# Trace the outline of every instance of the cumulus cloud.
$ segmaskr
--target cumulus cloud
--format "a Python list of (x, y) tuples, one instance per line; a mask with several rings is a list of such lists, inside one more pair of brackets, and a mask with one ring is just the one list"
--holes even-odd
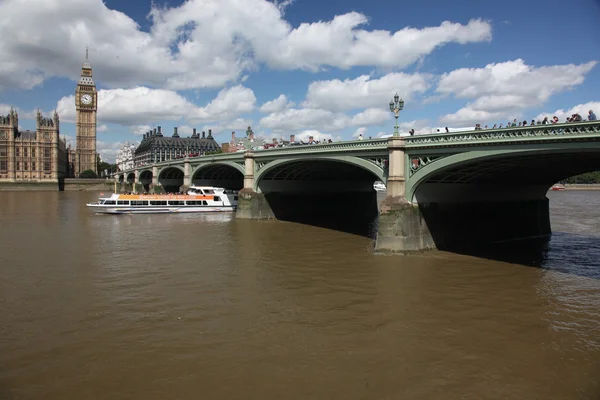
[[(212, 101), (204, 107), (199, 107), (176, 92), (170, 90), (139, 87), (128, 89), (111, 89), (98, 91), (98, 119), (104, 123), (113, 123), (127, 126), (140, 125), (146, 126), (148, 122), (154, 122), (184, 119), (192, 123), (215, 121), (225, 119), (234, 118), (241, 114), (252, 111), (255, 106), (256, 99), (252, 90), (239, 85), (229, 88), (222, 89)], [(76, 114), (74, 95), (70, 95), (59, 100), (56, 108), (62, 120), (68, 122), (74, 122)], [(133, 127), (134, 133), (139, 133), (139, 128)]]
[(545, 117), (552, 118), (553, 116), (557, 116), (560, 122), (564, 122), (567, 118), (576, 113), (582, 116), (583, 120), (587, 120), (589, 111), (591, 110), (596, 114), (597, 118), (600, 117), (600, 101), (596, 101), (577, 105), (566, 110), (564, 109), (560, 109), (553, 112), (548, 112), (539, 114), (535, 119), (537, 120), (541, 120)]
[(360, 127), (352, 134), (352, 138), (358, 138), (361, 134), (364, 138), (368, 129), (365, 127)]
[[(486, 21), (472, 20), (466, 25), (445, 21), (438, 26), (419, 28), (408, 27), (394, 32), (361, 29), (368, 21), (367, 16), (356, 12), (335, 16), (332, 20), (301, 24), (295, 29), (283, 18), (282, 10), (292, 1), (242, 0), (189, 0), (176, 7), (152, 5), (149, 13), (150, 29), (143, 29), (128, 15), (109, 8), (100, 0), (5, 0), (0, 3), (0, 12), (4, 23), (0, 25), (0, 55), (0, 90), (8, 88), (31, 89), (52, 76), (76, 78), (86, 45), (90, 45), (90, 60), (95, 69), (95, 78), (112, 87), (148, 86), (176, 90), (209, 87), (218, 88), (228, 83), (242, 81), (245, 73), (263, 65), (273, 68), (317, 71), (325, 67), (349, 68), (353, 66), (369, 66), (401, 68), (411, 64), (445, 44), (478, 42), (491, 40), (491, 25)], [(23, 34), (23, 21), (27, 21), (27, 35)]]
[(598, 62), (594, 61), (577, 65), (573, 64), (537, 67), (526, 65), (522, 59), (487, 65), (483, 68), (462, 68), (442, 75), (436, 91), (443, 95), (452, 95), (457, 98), (475, 99), (456, 113), (443, 116), (439, 121), (443, 123), (458, 124), (493, 123), (497, 121), (520, 116), (522, 110), (543, 104), (553, 95), (573, 88), (583, 83), (587, 73), (591, 71)]
[(287, 99), (286, 95), (282, 94), (280, 96), (273, 100), (265, 102), (260, 108), (260, 111), (264, 113), (270, 113), (279, 112), (287, 108), (295, 107), (295, 104)]
[(295, 131), (317, 127), (321, 129), (332, 131), (336, 131), (355, 126), (362, 126), (381, 125), (390, 119), (390, 113), (380, 109), (370, 108), (351, 116), (340, 112), (333, 112), (321, 109), (307, 108), (293, 108), (284, 111), (270, 114), (262, 118), (259, 122), (259, 127), (271, 129), (277, 133), (291, 131)]
[(331, 139), (333, 141), (337, 141), (341, 140), (341, 136), (327, 133), (320, 132), (319, 130), (305, 130), (295, 134), (295, 140), (298, 141), (308, 142), (309, 139), (312, 135), (313, 140), (320, 141), (327, 140)]
[(377, 79), (373, 79), (368, 75), (362, 75), (354, 79), (317, 81), (313, 82), (309, 85), (304, 106), (310, 108), (319, 108), (334, 111), (343, 111), (367, 107), (385, 107), (393, 97), (396, 92), (405, 100), (409, 101), (417, 94), (425, 92), (431, 85), (433, 77), (428, 74), (419, 74), (391, 73)]

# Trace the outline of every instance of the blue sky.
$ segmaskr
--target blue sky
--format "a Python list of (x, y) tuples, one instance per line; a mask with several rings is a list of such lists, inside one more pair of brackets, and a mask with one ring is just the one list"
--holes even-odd
[(419, 2), (365, 1), (172, 0), (167, 3), (142, 0), (43, 0), (4, 0), (0, 5), (0, 13), (7, 22), (0, 27), (0, 113), (6, 113), (10, 106), (18, 107), (22, 129), (34, 129), (33, 111), (38, 107), (46, 113), (57, 109), (61, 117), (61, 133), (71, 140), (75, 137), (73, 94), (87, 45), (99, 94), (98, 147), (104, 158), (112, 162), (121, 143), (139, 141), (141, 133), (160, 125), (168, 135), (176, 125), (185, 136), (193, 129), (211, 129), (218, 142), (228, 142), (233, 130), (240, 136), (249, 124), (262, 137), (312, 136), (348, 140), (362, 132), (367, 138), (390, 134), (395, 120), (386, 105), (396, 92), (407, 100), (400, 116), (402, 132), (414, 128), (420, 135), (445, 126), (461, 130), (479, 123), (492, 125), (515, 118), (530, 120), (544, 114), (583, 113), (592, 108), (600, 114), (600, 24), (599, 0), (460, 1), (424, 0)]

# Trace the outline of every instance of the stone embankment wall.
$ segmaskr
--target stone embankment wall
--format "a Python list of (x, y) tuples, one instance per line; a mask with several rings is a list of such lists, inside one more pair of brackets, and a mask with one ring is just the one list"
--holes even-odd
[(62, 182), (0, 182), (0, 191), (63, 191), (99, 191), (108, 190), (114, 187), (114, 181), (108, 181), (104, 179), (72, 179), (66, 179)]
[(108, 181), (104, 179), (79, 179), (69, 178), (64, 180), (64, 191), (98, 191), (107, 190), (114, 187), (114, 181)]
[(563, 186), (565, 186), (567, 190), (600, 190), (600, 184), (567, 184)]

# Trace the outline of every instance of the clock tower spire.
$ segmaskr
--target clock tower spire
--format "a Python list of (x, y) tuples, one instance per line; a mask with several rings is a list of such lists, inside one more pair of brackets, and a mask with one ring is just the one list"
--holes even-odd
[(97, 92), (95, 84), (92, 77), (92, 68), (88, 58), (88, 50), (86, 46), (86, 56), (81, 69), (81, 75), (75, 91), (76, 119), (76, 146), (74, 164), (74, 172), (77, 178), (82, 172), (90, 170), (97, 174), (96, 132), (97, 122)]

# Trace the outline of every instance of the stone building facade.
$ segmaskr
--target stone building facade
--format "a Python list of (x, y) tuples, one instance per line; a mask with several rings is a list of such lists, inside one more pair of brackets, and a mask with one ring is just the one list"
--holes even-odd
[(36, 131), (19, 131), (18, 112), (12, 108), (7, 116), (0, 116), (0, 182), (57, 183), (67, 176), (67, 152), (65, 139), (60, 139), (60, 121), (56, 111), (52, 118), (44, 118), (38, 109), (36, 117)]
[(134, 165), (135, 153), (136, 145), (128, 142), (125, 142), (121, 147), (116, 157), (116, 164), (120, 171), (129, 170), (134, 168), (135, 164)]
[(220, 146), (214, 139), (212, 135), (212, 131), (208, 129), (208, 137), (203, 130), (201, 136), (197, 133), (194, 127), (192, 137), (182, 138), (178, 135), (177, 127), (174, 127), (174, 134), (170, 137), (163, 136), (160, 125), (157, 128), (144, 134), (141, 143), (135, 150), (134, 161), (136, 167), (174, 159), (189, 156), (195, 156), (220, 150)]

